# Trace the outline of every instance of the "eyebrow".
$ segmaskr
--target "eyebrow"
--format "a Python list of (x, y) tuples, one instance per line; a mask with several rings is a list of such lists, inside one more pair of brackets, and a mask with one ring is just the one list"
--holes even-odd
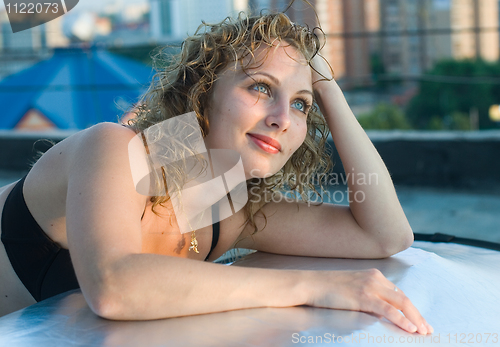
[[(279, 80), (275, 77), (265, 72), (257, 72), (250, 75), (248, 76), (252, 77), (259, 74), (268, 77), (272, 82), (278, 86), (281, 86), (281, 84)], [(310, 94), (313, 99), (314, 99), (314, 95), (312, 91), (305, 89), (297, 92), (297, 94)]]

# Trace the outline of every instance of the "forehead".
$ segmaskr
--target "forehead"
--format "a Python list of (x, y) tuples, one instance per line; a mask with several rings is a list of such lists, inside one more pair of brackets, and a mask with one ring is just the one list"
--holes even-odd
[(279, 79), (298, 79), (306, 83), (312, 84), (311, 75), (311, 71), (308, 63), (303, 54), (294, 47), (286, 43), (279, 43), (272, 46), (263, 45), (254, 51), (253, 54), (246, 54), (240, 61), (236, 61), (227, 68), (223, 75), (232, 74), (234, 73), (244, 75), (245, 71), (250, 75), (260, 72), (267, 72)]
[(244, 57), (242, 61), (243, 65), (247, 68), (252, 69), (258, 68), (262, 65), (277, 65), (284, 64), (291, 67), (308, 67), (308, 63), (303, 54), (298, 50), (296, 48), (285, 42), (281, 42), (272, 46), (263, 45), (254, 51), (253, 54), (249, 54)]

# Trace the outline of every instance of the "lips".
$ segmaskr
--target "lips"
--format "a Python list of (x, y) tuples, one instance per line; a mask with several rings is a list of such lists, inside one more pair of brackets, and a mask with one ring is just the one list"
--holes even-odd
[[(281, 151), (281, 146), (279, 142), (267, 136), (258, 134), (253, 134), (249, 133), (248, 135), (258, 140), (254, 141), (259, 145), (264, 145), (264, 147), (268, 147), (268, 149), (272, 150), (273, 148), (277, 151)], [(261, 143), (259, 142), (263, 142), (263, 144)], [(267, 148), (262, 148), (265, 149)]]

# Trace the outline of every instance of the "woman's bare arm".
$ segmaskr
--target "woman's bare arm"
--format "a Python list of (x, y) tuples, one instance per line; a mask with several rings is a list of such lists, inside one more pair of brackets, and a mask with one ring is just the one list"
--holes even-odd
[[(329, 126), (335, 145), (343, 164), (348, 179), (350, 208), (351, 212), (359, 227), (375, 239), (388, 255), (396, 253), (409, 247), (413, 241), (413, 233), (398, 199), (389, 173), (382, 159), (349, 107), (341, 90), (334, 79), (327, 81), (313, 71), (313, 84), (316, 100)], [(316, 56), (313, 61), (313, 66), (325, 76), (331, 76), (329, 69), (324, 60), (320, 57)]]

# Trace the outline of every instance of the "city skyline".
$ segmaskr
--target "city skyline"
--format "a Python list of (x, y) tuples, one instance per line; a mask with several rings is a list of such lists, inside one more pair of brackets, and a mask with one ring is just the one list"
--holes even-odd
[[(81, 11), (93, 11), (98, 12), (110, 4), (120, 4), (123, 6), (133, 4), (138, 4), (147, 3), (151, 0), (106, 0), (79, 0), (78, 4), (72, 11), (78, 12)], [(0, 4), (0, 12), (5, 11), (5, 6), (3, 0)]]

